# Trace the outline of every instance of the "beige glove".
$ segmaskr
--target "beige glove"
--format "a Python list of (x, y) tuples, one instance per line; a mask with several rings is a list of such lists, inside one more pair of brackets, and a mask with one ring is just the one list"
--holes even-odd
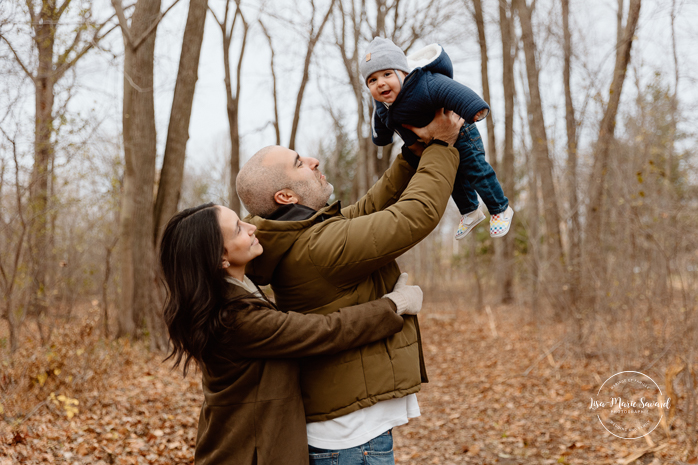
[(397, 314), (400, 315), (404, 314), (415, 315), (421, 310), (423, 298), (423, 293), (420, 287), (416, 285), (411, 286), (407, 285), (408, 273), (402, 273), (395, 285), (393, 291), (383, 296), (383, 297), (391, 300), (397, 305)]

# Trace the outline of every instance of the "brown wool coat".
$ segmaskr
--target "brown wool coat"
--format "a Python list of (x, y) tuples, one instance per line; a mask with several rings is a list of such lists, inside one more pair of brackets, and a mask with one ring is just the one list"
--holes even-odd
[[(457, 149), (434, 145), (425, 149), (416, 172), (401, 155), (360, 201), (341, 210), (338, 202), (323, 208), (308, 218), (296, 221), (283, 221), (252, 217), (245, 220), (257, 226), (256, 234), (265, 249), (264, 254), (252, 261), (246, 269), (249, 277), (259, 284), (271, 284), (277, 304), (289, 312), (330, 314), (339, 308), (373, 300), (392, 290), (400, 274), (396, 259), (427, 236), (439, 223), (451, 194), (459, 159)], [(334, 355), (308, 358), (301, 362), (301, 387), (307, 422), (330, 420), (388, 399), (401, 397), (418, 391), (426, 378), (417, 320), (416, 316), (406, 316), (403, 331), (384, 340)]]
[[(196, 465), (222, 464), (239, 465), (307, 465), (309, 461), (304, 411), (299, 384), (299, 367), (295, 358), (334, 353), (381, 339), (400, 331), (403, 326), (403, 318), (397, 315), (395, 304), (388, 299), (379, 299), (365, 304), (343, 309), (328, 316), (280, 312), (266, 301), (258, 300), (259, 305), (238, 312), (231, 337), (234, 343), (213, 348), (204, 356), (203, 379), (204, 402), (201, 409), (195, 455)], [(233, 299), (250, 294), (241, 287), (231, 284), (229, 297)]]

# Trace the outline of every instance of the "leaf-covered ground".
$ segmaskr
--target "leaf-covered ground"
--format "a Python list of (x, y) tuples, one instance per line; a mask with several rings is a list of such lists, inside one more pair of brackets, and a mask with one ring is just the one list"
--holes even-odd
[[(613, 373), (601, 357), (580, 359), (558, 342), (562, 330), (551, 324), (539, 328), (512, 316), (516, 309), (496, 308), (488, 315), (459, 310), (457, 305), (430, 305), (420, 317), (430, 381), (418, 396), (423, 415), (394, 430), (396, 462), (400, 464), (664, 464), (698, 463), (687, 447), (687, 427), (678, 418), (671, 429), (658, 428), (645, 440), (621, 440), (604, 431), (588, 408), (591, 393)], [(27, 338), (12, 358), (3, 348), (0, 374), (0, 465), (45, 463), (106, 464), (158, 464), (191, 463), (202, 394), (198, 373), (185, 378), (161, 362), (163, 355), (149, 353), (143, 346), (122, 341), (105, 342), (97, 336), (98, 324), (95, 312), (88, 312), (82, 321), (56, 331), (47, 347)], [(649, 376), (663, 381), (661, 371), (652, 371)]]

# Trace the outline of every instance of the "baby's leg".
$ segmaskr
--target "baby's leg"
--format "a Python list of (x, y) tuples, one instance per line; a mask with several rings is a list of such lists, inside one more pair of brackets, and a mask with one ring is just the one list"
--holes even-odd
[(475, 125), (475, 123), (463, 128), (455, 145), (460, 155), (460, 161), (455, 182), (453, 197), (457, 204), (456, 195), (456, 188), (460, 188), (461, 192), (476, 191), (482, 199), (490, 214), (494, 215), (505, 211), (510, 203), (504, 193), (493, 169), (490, 164), (486, 161), (484, 148), (480, 134)]
[(478, 196), (475, 190), (468, 181), (467, 172), (468, 167), (463, 162), (463, 151), (461, 147), (464, 144), (469, 143), (468, 137), (466, 131), (467, 125), (464, 125), (454, 146), (459, 151), (460, 157), (460, 161), (455, 179), (452, 197), (461, 215), (466, 215), (476, 210), (479, 205), (479, 201)]

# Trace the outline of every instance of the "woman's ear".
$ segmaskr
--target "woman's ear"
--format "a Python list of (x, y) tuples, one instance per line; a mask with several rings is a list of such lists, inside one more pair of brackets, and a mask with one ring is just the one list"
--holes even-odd
[(231, 266), (228, 260), (223, 257), (222, 264), (221, 263), (221, 268), (225, 269)]
[(299, 203), (300, 200), (298, 196), (293, 190), (286, 188), (274, 193), (274, 199), (277, 204), (282, 205), (292, 204)]

